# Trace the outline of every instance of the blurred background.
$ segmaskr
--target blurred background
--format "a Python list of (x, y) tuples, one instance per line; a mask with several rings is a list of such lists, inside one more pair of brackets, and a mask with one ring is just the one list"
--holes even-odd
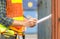
[[(38, 6), (38, 0), (23, 0), (23, 6), (24, 12), (24, 16), (28, 18), (30, 16), (34, 18), (37, 18), (38, 20), (38, 12), (37, 8), (38, 10), (37, 4)], [(28, 27), (27, 28), (25, 32), (25, 39), (38, 39), (37, 35), (39, 35), (37, 33), (38, 29), (38, 25), (36, 25), (36, 26), (32, 28)]]
[[(24, 12), (24, 16), (28, 18), (30, 16), (34, 18), (38, 18), (38, 13), (37, 8), (38, 0), (23, 0), (23, 6)], [(37, 33), (37, 26), (38, 28), (37, 24), (35, 27), (31, 28), (27, 27), (26, 31), (24, 32), (27, 33), (32, 34), (33, 33)]]
[[(51, 0), (23, 0), (23, 6), (24, 12), (24, 16), (28, 18), (30, 16), (34, 18), (37, 18), (38, 20), (44, 17), (49, 15), (50, 13), (51, 15)], [(25, 39), (51, 39), (52, 28), (51, 25), (51, 18), (49, 19), (44, 21), (38, 24), (34, 27), (33, 28), (27, 27), (26, 28), (25, 35)], [(3, 39), (4, 39), (4, 38), (3, 37)]]
[[(35, 18), (40, 19), (44, 17), (49, 15), (50, 13), (51, 15), (51, 0), (23, 0), (23, 3), (24, 15), (27, 17), (31, 16)], [(41, 23), (40, 23), (34, 27), (32, 28), (30, 28), (28, 27), (25, 32), (26, 36), (26, 39), (28, 38), (33, 39), (51, 39), (51, 30), (52, 32), (51, 27), (51, 18), (47, 20)]]
[[(52, 35), (51, 37), (52, 30), (51, 23), (51, 18), (43, 22), (38, 24), (38, 38), (41, 39), (51, 39)], [(44, 17), (49, 15), (50, 13), (51, 15), (51, 0), (37, 0), (39, 1), (39, 5), (38, 14), (38, 19), (40, 19)]]

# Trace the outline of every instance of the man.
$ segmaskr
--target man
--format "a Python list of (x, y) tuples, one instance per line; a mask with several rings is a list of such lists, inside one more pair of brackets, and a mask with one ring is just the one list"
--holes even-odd
[(6, 0), (0, 0), (0, 24), (4, 25), (8, 27), (11, 25), (21, 25), (25, 26), (34, 27), (35, 23), (36, 25), (37, 20), (33, 18), (32, 18), (28, 20), (26, 18), (27, 22), (23, 22), (14, 20), (12, 18), (8, 18), (6, 15)]

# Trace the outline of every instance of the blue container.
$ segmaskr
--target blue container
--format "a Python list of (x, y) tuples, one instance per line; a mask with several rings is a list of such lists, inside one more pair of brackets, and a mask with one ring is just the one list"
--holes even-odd
[(37, 0), (23, 0), (23, 8), (26, 10), (36, 10), (37, 8)]
[[(37, 11), (24, 11), (24, 16), (28, 18), (30, 16), (34, 18), (38, 18), (37, 13)], [(28, 27), (27, 26), (27, 31), (26, 29), (25, 33), (29, 33), (27, 34), (32, 33), (37, 33), (37, 26), (38, 28), (37, 24), (36, 26), (32, 28)]]

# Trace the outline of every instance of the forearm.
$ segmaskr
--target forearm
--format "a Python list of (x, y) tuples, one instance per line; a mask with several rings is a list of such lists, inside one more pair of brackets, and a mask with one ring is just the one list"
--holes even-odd
[(24, 26), (28, 20), (25, 18), (24, 17), (24, 21), (20, 21), (14, 20), (12, 24), (13, 25), (23, 25)]
[(14, 20), (12, 24), (13, 25), (23, 25), (24, 22), (20, 21), (18, 21)]

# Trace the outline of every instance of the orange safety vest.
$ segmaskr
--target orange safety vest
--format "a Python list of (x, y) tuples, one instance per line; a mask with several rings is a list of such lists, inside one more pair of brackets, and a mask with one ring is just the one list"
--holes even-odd
[[(24, 21), (23, 12), (23, 8), (22, 3), (23, 5), (22, 0), (6, 0), (6, 7), (7, 17), (12, 18), (15, 20)], [(24, 32), (25, 28), (24, 26), (12, 26), (11, 24), (10, 29), (11, 29), (18, 32)]]

